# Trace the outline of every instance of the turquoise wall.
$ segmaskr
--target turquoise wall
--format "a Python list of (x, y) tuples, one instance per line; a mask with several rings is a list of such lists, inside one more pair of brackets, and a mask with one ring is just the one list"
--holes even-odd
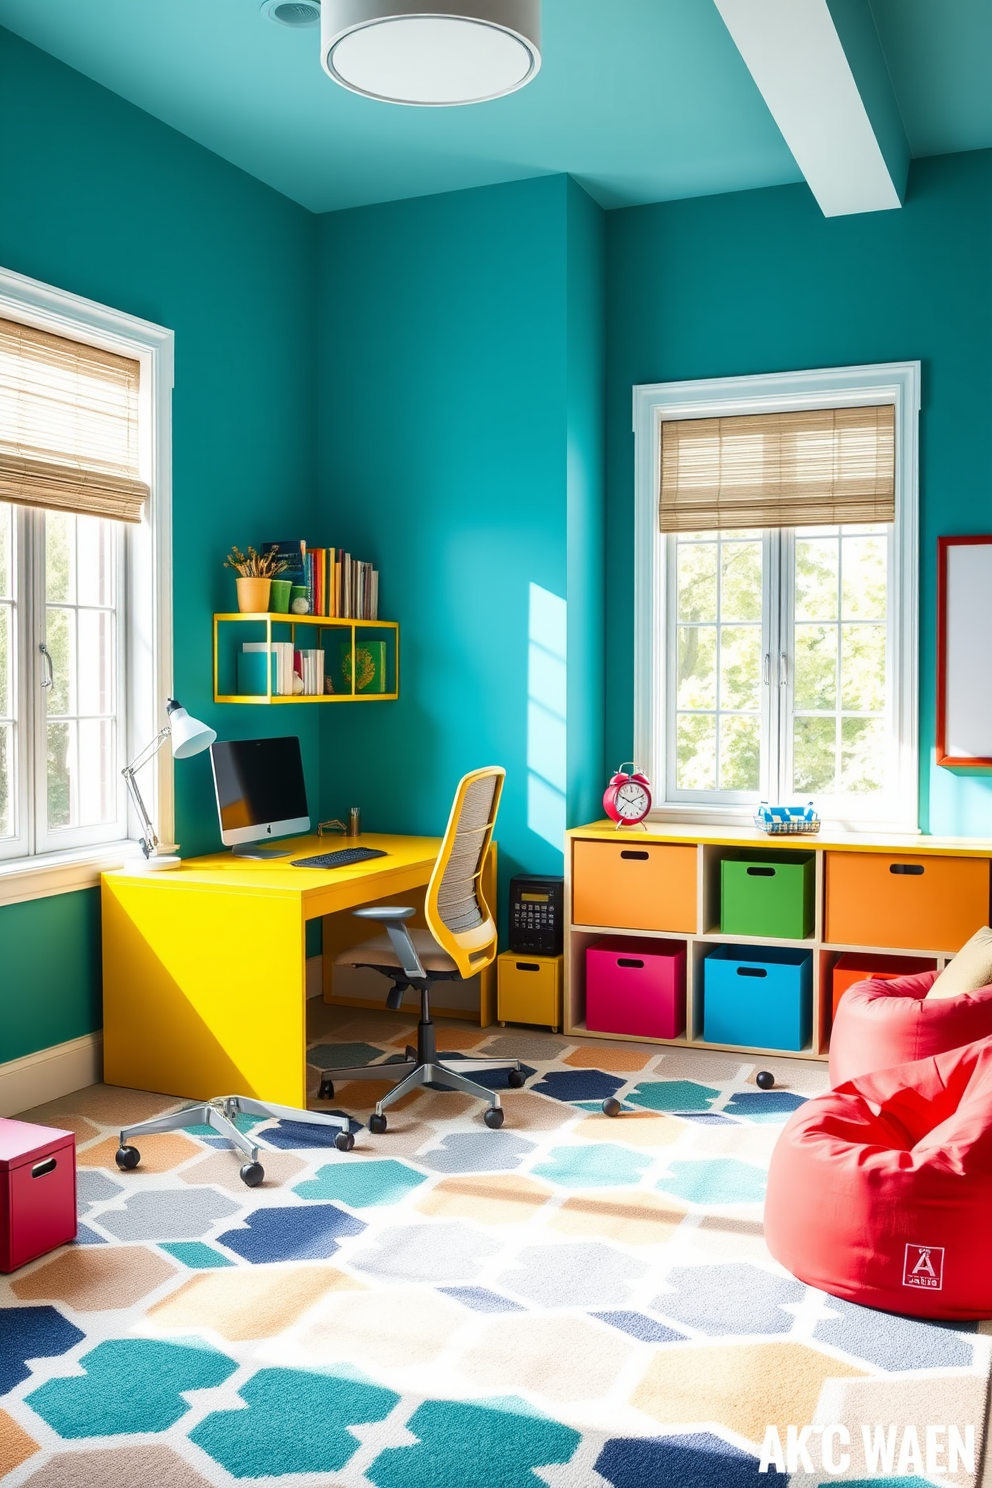
[(992, 779), (951, 772), (934, 764), (936, 538), (939, 534), (989, 532), (992, 520), (992, 152), (980, 151), (914, 161), (905, 206), (900, 210), (824, 220), (805, 186), (793, 186), (616, 211), (607, 217), (608, 425), (607, 656), (607, 741), (610, 760), (628, 755), (632, 736), (633, 438), (631, 432), (631, 386), (639, 383), (912, 359), (922, 360), (921, 471), (921, 737), (920, 820), (924, 831), (985, 836), (992, 834)]
[(567, 248), (567, 431), (568, 713), (568, 826), (578, 825), (601, 816), (605, 769), (605, 747), (603, 698), (605, 651), (605, 576), (603, 558), (605, 535), (605, 255), (606, 215), (573, 180), (567, 182), (568, 237)]
[(500, 763), (508, 772), (498, 831), (504, 882), (514, 870), (561, 872), (561, 829), (588, 812), (603, 768), (598, 693), (602, 662), (601, 543), (602, 511), (602, 212), (573, 182), (553, 177), (330, 214), (320, 222), (320, 500), (323, 539), (375, 562), (382, 572), (380, 613), (402, 624), (402, 696), (387, 713), (377, 708), (328, 709), (322, 715), (322, 811), (334, 816), (359, 803), (368, 828), (440, 833), (460, 774), (483, 763)]
[[(213, 707), (210, 615), (234, 606), (234, 577), (221, 566), (227, 547), (279, 535), (308, 535), (315, 490), (315, 218), (260, 183), (29, 45), (0, 29), (0, 261), (5, 267), (170, 327), (177, 333), (174, 414), (174, 688), (181, 701), (225, 735), (301, 734), (312, 798), (317, 799), (317, 721), (305, 711)], [(100, 1027), (93, 941), (99, 927), (95, 892), (0, 908), (0, 1062)], [(219, 846), (208, 760), (204, 755), (176, 767), (177, 833), (185, 854)], [(52, 946), (46, 972), (38, 973), (39, 948)]]

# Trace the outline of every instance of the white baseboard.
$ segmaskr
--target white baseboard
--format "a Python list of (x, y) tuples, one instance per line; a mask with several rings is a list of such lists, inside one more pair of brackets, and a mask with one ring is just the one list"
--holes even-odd
[(0, 1064), (0, 1116), (12, 1116), (100, 1081), (103, 1073), (103, 1034), (98, 1032)]

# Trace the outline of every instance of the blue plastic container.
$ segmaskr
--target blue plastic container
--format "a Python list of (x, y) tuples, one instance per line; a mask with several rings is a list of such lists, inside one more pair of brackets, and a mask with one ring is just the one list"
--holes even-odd
[(268, 664), (271, 677), (271, 693), (276, 694), (277, 656), (273, 653), (241, 651), (237, 656), (238, 696), (251, 696), (266, 695), (266, 669)]
[(726, 945), (717, 947), (703, 962), (703, 1039), (709, 1042), (799, 1052), (810, 1042), (812, 1023), (812, 952), (795, 948)]

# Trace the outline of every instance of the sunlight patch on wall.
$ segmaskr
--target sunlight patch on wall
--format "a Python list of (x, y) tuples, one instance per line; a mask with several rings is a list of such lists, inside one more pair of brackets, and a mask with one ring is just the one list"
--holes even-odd
[(537, 584), (531, 583), (529, 599), (527, 758), (528, 774), (528, 827), (556, 849), (563, 850), (566, 821), (566, 713), (567, 679), (566, 657), (567, 609), (565, 601)]

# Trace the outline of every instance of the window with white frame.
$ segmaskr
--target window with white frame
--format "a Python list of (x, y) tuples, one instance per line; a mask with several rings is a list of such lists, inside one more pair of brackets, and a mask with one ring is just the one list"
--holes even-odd
[(916, 363), (635, 389), (635, 428), (638, 445), (636, 743), (639, 762), (652, 773), (657, 811), (675, 816), (711, 813), (748, 818), (758, 801), (815, 802), (823, 817), (866, 828), (917, 829), (916, 676)]
[(0, 643), (0, 760), (0, 850), (8, 857), (126, 838), (127, 815), (120, 772), (126, 714), (123, 598), (125, 591), (125, 550), (122, 523), (68, 512), (37, 510), (0, 501), (0, 586), (5, 618)]
[[(49, 864), (124, 842), (134, 834), (121, 769), (155, 731), (168, 687), (169, 656), (167, 599), (168, 403), (171, 390), (171, 333), (0, 269), (0, 856), (9, 870), (36, 860)], [(171, 827), (171, 794), (158, 777), (143, 783)]]

